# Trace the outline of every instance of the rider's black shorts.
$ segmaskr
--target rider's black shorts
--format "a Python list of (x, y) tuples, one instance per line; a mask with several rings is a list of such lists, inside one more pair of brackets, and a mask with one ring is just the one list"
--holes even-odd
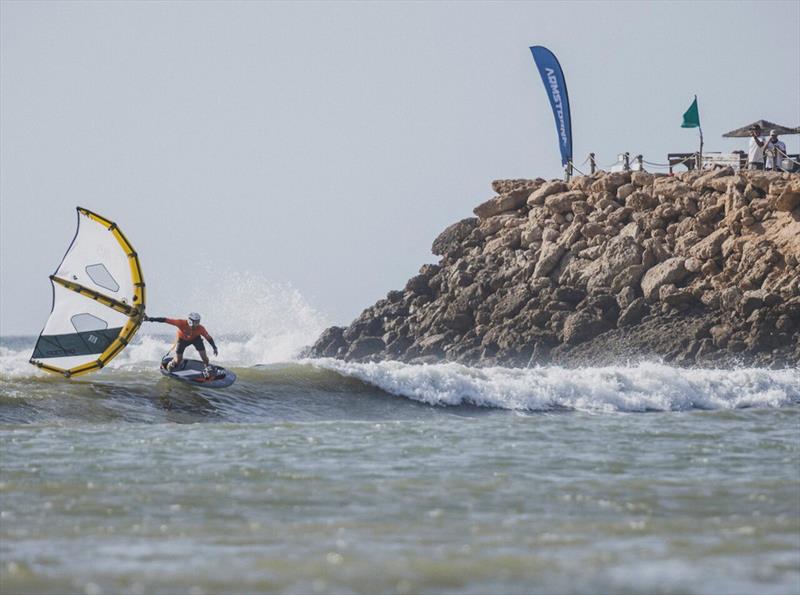
[(187, 346), (192, 345), (196, 348), (198, 352), (205, 352), (205, 347), (202, 338), (199, 336), (192, 340), (178, 339), (177, 346), (176, 350), (177, 354), (182, 356)]

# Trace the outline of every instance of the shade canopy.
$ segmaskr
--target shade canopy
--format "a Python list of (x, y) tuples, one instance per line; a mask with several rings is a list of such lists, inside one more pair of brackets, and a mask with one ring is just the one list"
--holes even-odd
[(800, 134), (800, 127), (793, 128), (784, 126), (768, 121), (762, 119), (740, 128), (733, 130), (722, 135), (724, 137), (749, 137), (751, 128), (757, 125), (760, 126), (763, 132), (768, 133), (772, 130), (774, 130), (780, 135)]

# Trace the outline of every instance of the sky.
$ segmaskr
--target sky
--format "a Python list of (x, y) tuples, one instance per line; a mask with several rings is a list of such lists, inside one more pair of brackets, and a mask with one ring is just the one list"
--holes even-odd
[[(257, 295), (235, 295), (238, 313), (230, 314), (231, 279), (262, 280), (240, 288), (258, 294), (260, 287), (293, 287), (329, 323), (346, 324), (391, 289), (401, 288), (423, 263), (437, 262), (429, 247), (438, 233), (492, 195), (492, 179), (562, 176), (553, 116), (528, 47), (542, 44), (558, 55), (571, 96), (575, 164), (594, 151), (601, 166), (612, 164), (624, 150), (664, 164), (667, 153), (697, 150), (697, 130), (681, 129), (682, 115), (697, 93), (707, 152), (745, 149), (746, 141), (720, 138), (723, 133), (761, 118), (791, 126), (800, 125), (800, 4), (796, 2), (224, 2), (0, 2), (0, 335), (37, 335), (52, 305), (49, 280), (75, 232), (75, 206), (87, 207), (118, 223), (139, 253), (148, 288), (148, 315), (183, 315), (201, 301), (215, 316), (252, 315), (247, 309), (264, 307)], [(790, 152), (798, 152), (798, 136), (784, 137)]]

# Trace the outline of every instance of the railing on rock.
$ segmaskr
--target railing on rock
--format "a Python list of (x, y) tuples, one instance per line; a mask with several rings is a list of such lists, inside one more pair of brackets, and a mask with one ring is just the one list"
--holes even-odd
[[(688, 170), (706, 170), (730, 167), (737, 171), (747, 169), (747, 154), (743, 151), (735, 151), (731, 153), (712, 152), (706, 153), (667, 153), (667, 163), (658, 163), (645, 160), (641, 154), (635, 156), (632, 161), (630, 152), (620, 153), (616, 162), (598, 169), (595, 152), (590, 153), (585, 161), (576, 166), (571, 160), (565, 168), (565, 180), (569, 181), (575, 171), (581, 175), (588, 175), (579, 169), (589, 163), (589, 176), (600, 170), (612, 172), (631, 171), (646, 171), (645, 165), (651, 168), (666, 170), (670, 175), (674, 175), (674, 168), (683, 164)], [(775, 148), (772, 160), (782, 157), (780, 170), (788, 172), (800, 171), (800, 154), (787, 154)]]

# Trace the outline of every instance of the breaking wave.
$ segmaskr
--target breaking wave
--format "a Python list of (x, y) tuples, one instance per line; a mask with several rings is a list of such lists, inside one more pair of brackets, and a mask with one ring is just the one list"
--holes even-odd
[(800, 372), (793, 370), (740, 369), (728, 370), (682, 369), (654, 363), (645, 363), (633, 366), (567, 369), (558, 367), (544, 367), (517, 369), (499, 367), (474, 368), (452, 363), (429, 365), (410, 365), (397, 362), (368, 363), (364, 364), (325, 359), (315, 361), (311, 364), (363, 381), (388, 393), (433, 405), (468, 405), (525, 411), (564, 409), (601, 412), (618, 411), (680, 411), (694, 409), (728, 409), (750, 407), (779, 407), (800, 401)]
[[(502, 410), (525, 413), (577, 411), (611, 415), (621, 412), (757, 409), (776, 408), (800, 404), (800, 374), (793, 370), (684, 370), (657, 364), (643, 364), (633, 367), (567, 369), (552, 367), (528, 369), (472, 368), (456, 364), (411, 365), (394, 362), (360, 364), (329, 360), (309, 360), (246, 367), (230, 366), (239, 378), (233, 386), (219, 390), (188, 386), (162, 377), (157, 369), (158, 359), (123, 365), (69, 381), (39, 372), (24, 361), (28, 353), (0, 350), (0, 363), (4, 369), (0, 383), (0, 424), (59, 424), (80, 421), (92, 423), (189, 423), (212, 422), (243, 423), (345, 420), (349, 421), (427, 419), (433, 415), (475, 415)], [(144, 340), (139, 353), (159, 353), (155, 345)], [(10, 362), (17, 371), (15, 377), (7, 374)]]

